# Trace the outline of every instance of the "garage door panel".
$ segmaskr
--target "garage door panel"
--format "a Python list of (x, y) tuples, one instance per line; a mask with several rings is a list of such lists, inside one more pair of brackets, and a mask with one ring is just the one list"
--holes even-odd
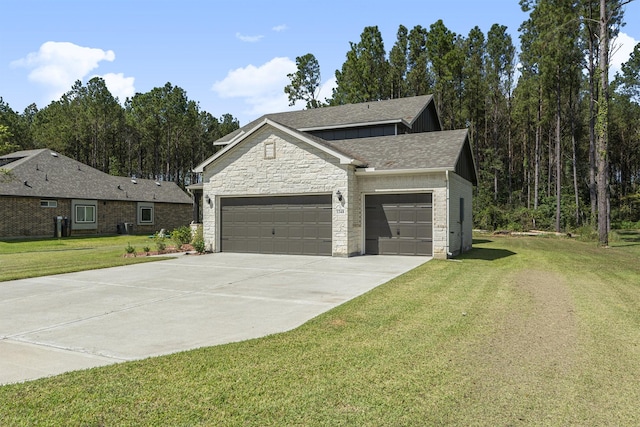
[[(261, 217), (259, 211), (255, 210), (251, 210), (244, 213), (245, 217), (245, 221), (246, 223), (255, 224), (259, 224), (261, 219)], [(231, 217), (235, 220), (233, 221), (239, 221), (241, 224), (242, 220), (242, 214), (244, 214), (237, 209), (236, 208), (235, 214)]]
[[(301, 239), (306, 236), (304, 236), (305, 231), (305, 227), (301, 225), (293, 224), (295, 225), (290, 225), (286, 228), (288, 233), (287, 237), (290, 239)], [(308, 227), (312, 230), (314, 229), (310, 227)]]
[(270, 253), (288, 253), (288, 244), (287, 240), (283, 239), (273, 239), (272, 244), (272, 248)]
[(331, 255), (332, 216), (331, 195), (320, 196), (286, 196), (221, 199), (221, 251), (270, 253), (314, 254)]
[(415, 240), (398, 240), (398, 254), (403, 255), (416, 255), (417, 253), (417, 241)]
[(365, 251), (369, 254), (427, 255), (432, 255), (432, 195), (424, 193), (418, 194), (373, 195), (365, 197)]
[(300, 227), (300, 237), (304, 239), (313, 239), (311, 240), (319, 239), (323, 239), (329, 237), (330, 239), (330, 236), (322, 236), (321, 233), (321, 229), (320, 229), (316, 227)]
[(408, 209), (404, 208), (406, 209), (400, 209), (398, 212), (398, 221), (402, 223), (413, 223), (417, 222), (417, 216), (418, 218), (417, 210), (414, 208)]
[(385, 239), (383, 238), (378, 241), (379, 254), (400, 254), (399, 249), (399, 245), (398, 240), (392, 239)]
[(279, 224), (288, 224), (289, 222), (289, 214), (286, 209), (279, 208), (277, 209), (274, 208), (272, 212), (272, 221), (270, 221), (264, 217), (263, 222), (274, 222), (272, 223)]
[(422, 236), (419, 236), (418, 228), (415, 223), (413, 224), (398, 224), (396, 227), (396, 236), (399, 238), (407, 238), (416, 239)]
[(418, 222), (427, 223), (431, 223), (432, 221), (432, 207), (419, 206), (419, 209), (416, 210), (416, 219)]
[(416, 242), (416, 255), (427, 256), (431, 256), (432, 254), (432, 240), (421, 240)]
[(416, 238), (419, 239), (432, 239), (433, 235), (433, 227), (429, 224), (421, 224), (416, 227)]
[[(317, 232), (318, 239), (322, 240), (324, 243), (329, 242), (329, 246), (328, 253), (331, 253), (331, 248), (332, 234), (331, 223), (330, 223), (325, 227), (321, 227), (316, 229), (316, 234)], [(323, 244), (323, 247), (327, 246)], [(322, 250), (324, 251), (322, 252), (328, 252), (326, 251)]]
[(229, 237), (243, 238), (246, 237), (248, 231), (246, 227), (240, 227), (234, 226), (229, 228)]
[[(269, 225), (260, 225), (262, 226), (258, 227), (259, 232), (257, 236), (261, 238), (270, 238), (275, 234), (275, 230), (273, 226)], [(247, 238), (252, 239), (250, 238), (255, 238), (255, 235), (249, 235), (251, 236), (247, 236)]]
[(332, 222), (332, 209), (330, 205), (328, 206), (321, 206), (318, 210), (317, 212), (318, 216), (318, 222), (322, 224), (326, 224), (330, 225)]
[(302, 240), (301, 239), (299, 240), (290, 240), (286, 242), (285, 242), (287, 246), (284, 247), (282, 253), (291, 253), (304, 254), (304, 245)]
[[(319, 239), (315, 244), (315, 248), (317, 252), (318, 253), (322, 253), (331, 254), (332, 250), (332, 240), (330, 239)], [(309, 251), (304, 253), (306, 254), (311, 254), (314, 252)], [(312, 247), (313, 248), (314, 247), (310, 245), (310, 247)]]
[(289, 210), (287, 213), (287, 222), (290, 224), (303, 224), (304, 222), (304, 217), (302, 212), (298, 210)]

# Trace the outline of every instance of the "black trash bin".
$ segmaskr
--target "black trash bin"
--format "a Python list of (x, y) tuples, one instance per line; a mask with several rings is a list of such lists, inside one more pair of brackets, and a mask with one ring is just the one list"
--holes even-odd
[(62, 220), (62, 236), (64, 237), (68, 237), (71, 235), (70, 230), (70, 226), (68, 217), (63, 217)]

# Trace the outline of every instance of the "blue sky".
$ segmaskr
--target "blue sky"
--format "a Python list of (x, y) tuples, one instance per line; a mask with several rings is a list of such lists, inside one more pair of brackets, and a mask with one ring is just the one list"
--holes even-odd
[[(428, 27), (440, 18), (450, 30), (465, 36), (477, 24), (485, 34), (495, 22), (505, 26), (518, 44), (518, 27), (527, 17), (520, 9), (518, 0), (377, 1), (236, 0), (232, 1), (196, 0), (77, 0), (2, 0), (2, 24), (0, 28), (0, 96), (18, 113), (34, 101), (40, 109), (69, 90), (75, 80), (87, 81), (94, 76), (103, 77), (112, 93), (122, 101), (137, 92), (145, 92), (169, 82), (186, 90), (189, 99), (199, 102), (201, 108), (218, 117), (228, 112), (245, 124), (265, 113), (290, 109), (282, 88), (289, 82), (285, 74), (295, 72), (295, 57), (313, 53), (320, 65), (324, 87), (328, 97), (335, 71), (341, 67), (351, 42), (358, 42), (365, 26), (377, 25), (381, 31), (387, 52), (392, 48), (400, 23), (410, 29), (416, 25)], [(624, 62), (640, 37), (640, 0), (626, 6), (625, 22), (614, 63)]]

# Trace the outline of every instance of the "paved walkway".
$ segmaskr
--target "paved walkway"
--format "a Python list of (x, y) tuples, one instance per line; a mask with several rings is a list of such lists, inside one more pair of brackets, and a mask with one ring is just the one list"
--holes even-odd
[(184, 255), (165, 261), (0, 283), (0, 384), (24, 381), (71, 371), (259, 337), (292, 329), (314, 317), (379, 285), (429, 260), (425, 257), (367, 256), (347, 258), (218, 253), (202, 256)]

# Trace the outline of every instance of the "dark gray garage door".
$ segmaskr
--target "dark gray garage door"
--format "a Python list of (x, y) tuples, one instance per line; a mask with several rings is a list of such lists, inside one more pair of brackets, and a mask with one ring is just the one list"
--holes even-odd
[(308, 196), (246, 197), (221, 199), (221, 251), (285, 254), (332, 255), (332, 224), (331, 195), (314, 195)]
[(365, 196), (365, 226), (366, 254), (405, 255), (424, 255), (431, 256), (433, 252), (432, 238), (433, 234), (432, 217), (432, 194), (398, 194), (394, 195), (375, 195)]

